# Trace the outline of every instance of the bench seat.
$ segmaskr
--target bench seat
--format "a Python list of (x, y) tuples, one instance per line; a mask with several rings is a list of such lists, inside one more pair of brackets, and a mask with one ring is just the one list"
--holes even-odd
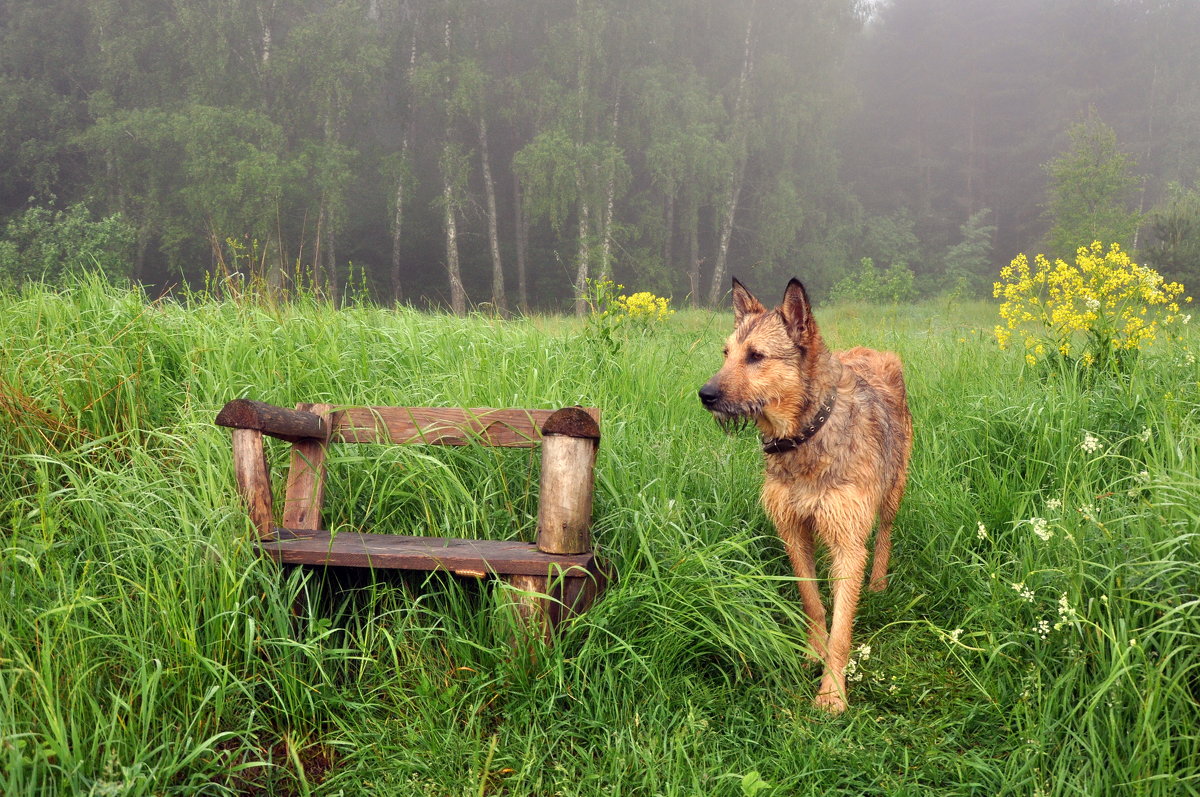
[(257, 542), (259, 550), (282, 563), (294, 564), (432, 571), (443, 570), (459, 575), (476, 577), (508, 575), (555, 576), (559, 574), (582, 576), (596, 571), (596, 558), (593, 552), (578, 554), (552, 554), (539, 551), (535, 544), (522, 542), (413, 536), (342, 531), (335, 535), (326, 530), (302, 530), (275, 527), (272, 539)]

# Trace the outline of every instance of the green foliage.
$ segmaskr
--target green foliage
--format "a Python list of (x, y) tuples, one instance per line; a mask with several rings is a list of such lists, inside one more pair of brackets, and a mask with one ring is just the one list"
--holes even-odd
[(1052, 225), (1047, 239), (1050, 251), (1064, 258), (1078, 248), (1096, 240), (1116, 242), (1128, 247), (1140, 221), (1140, 214), (1130, 208), (1131, 193), (1140, 179), (1133, 173), (1134, 159), (1119, 149), (1115, 131), (1093, 114), (1089, 118), (1073, 126), (1068, 132), (1071, 143), (1069, 149), (1043, 166), (1049, 178), (1047, 212)]
[[(762, 455), (754, 439), (720, 433), (693, 394), (718, 365), (729, 316), (683, 311), (630, 337), (601, 373), (579, 344), (584, 321), (539, 316), (508, 322), (358, 306), (340, 311), (312, 295), (275, 305), (205, 300), (153, 302), (94, 280), (0, 296), (0, 521), (3, 525), (0, 625), (0, 790), (7, 794), (147, 794), (644, 795), (1136, 794), (1173, 797), (1200, 779), (1200, 709), (1196, 702), (1200, 501), (1200, 374), (1193, 335), (1140, 357), (1125, 378), (1091, 384), (1033, 379), (983, 331), (994, 308), (967, 303), (899, 308), (823, 307), (819, 320), (832, 345), (895, 349), (904, 359), (916, 439), (889, 590), (864, 595), (858, 615), (850, 712), (836, 719), (812, 708), (816, 674), (805, 662), (803, 618), (787, 556), (758, 505)], [(285, 406), (310, 399), (371, 405), (601, 407), (594, 538), (619, 575), (593, 610), (565, 626), (552, 647), (530, 639), (531, 655), (513, 655), (504, 585), (435, 575), (406, 582), (385, 578), (342, 592), (300, 569), (287, 574), (254, 553), (232, 473), (228, 433), (211, 422), (226, 399), (248, 395)], [(348, 446), (331, 456), (327, 523), (509, 539), (531, 531), (537, 466), (527, 451)], [(280, 491), (289, 448), (269, 440), (267, 456)]]
[(912, 271), (904, 263), (895, 263), (883, 270), (877, 268), (871, 258), (863, 258), (857, 271), (847, 275), (837, 282), (830, 291), (830, 298), (834, 301), (859, 301), (880, 304), (890, 303), (895, 304), (911, 302), (916, 299), (915, 277)]
[(912, 215), (905, 209), (886, 215), (877, 215), (867, 218), (863, 226), (861, 245), (866, 257), (883, 267), (897, 266), (904, 268), (918, 262), (920, 258), (920, 249)]
[(1145, 257), (1148, 263), (1165, 275), (1188, 284), (1200, 284), (1200, 191), (1194, 188), (1185, 190), (1177, 184), (1171, 186), (1169, 198), (1165, 204), (1151, 212), (1149, 218), (1152, 240), (1145, 250)]
[(136, 235), (131, 225), (118, 213), (97, 220), (84, 204), (76, 204), (62, 211), (35, 206), (9, 220), (0, 239), (0, 286), (11, 286), (33, 281), (42, 281), (56, 285), (70, 281), (84, 271), (95, 271), (112, 280), (128, 279)]
[(944, 258), (945, 282), (949, 295), (965, 298), (979, 298), (990, 289), (993, 270), (990, 258), (996, 227), (985, 223), (986, 218), (991, 215), (991, 210), (984, 209), (975, 213), (964, 222), (959, 230), (962, 240), (947, 251)]
[(584, 298), (588, 311), (584, 326), (584, 339), (588, 349), (598, 354), (600, 366), (604, 366), (609, 363), (609, 359), (620, 354), (625, 342), (630, 336), (647, 332), (653, 327), (664, 322), (676, 312), (669, 307), (670, 300), (644, 291), (628, 295), (623, 294), (624, 286), (616, 283), (611, 278), (587, 279), (587, 292)]

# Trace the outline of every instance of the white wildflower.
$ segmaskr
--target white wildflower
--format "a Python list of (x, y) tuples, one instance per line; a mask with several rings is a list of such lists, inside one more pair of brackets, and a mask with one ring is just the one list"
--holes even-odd
[(977, 528), (977, 535), (978, 539), (982, 540), (986, 540), (988, 537), (986, 526), (981, 522), (979, 522)]
[(1049, 530), (1047, 521), (1043, 518), (1039, 517), (1030, 518), (1030, 522), (1034, 534), (1040, 538), (1044, 543), (1053, 537), (1053, 532)]
[(1047, 640), (1051, 630), (1050, 622), (1044, 618), (1043, 618), (1038, 621), (1033, 630), (1038, 634), (1043, 641)]
[(1089, 432), (1085, 432), (1084, 438), (1080, 446), (1085, 453), (1095, 453), (1102, 447), (1099, 439)]
[(1035, 597), (1034, 592), (1023, 583), (1012, 583), (1011, 586), (1013, 590), (1017, 592), (1020, 597), (1027, 602), (1033, 603)]
[(1062, 507), (1062, 503), (1061, 499), (1055, 498), (1047, 500), (1045, 505), (1047, 510), (1054, 511), (1058, 510)]
[(1138, 435), (1138, 438), (1144, 443), (1149, 442), (1153, 431), (1148, 427), (1144, 427)]
[(1054, 625), (1054, 630), (1059, 630), (1071, 622), (1076, 616), (1075, 611), (1070, 604), (1067, 593), (1060, 593), (1057, 609), (1059, 621)]

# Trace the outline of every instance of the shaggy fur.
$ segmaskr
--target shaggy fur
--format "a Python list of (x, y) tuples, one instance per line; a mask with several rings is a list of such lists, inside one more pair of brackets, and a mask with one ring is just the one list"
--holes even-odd
[[(852, 626), (867, 562), (867, 543), (877, 515), (879, 520), (869, 587), (876, 591), (886, 588), (892, 526), (905, 488), (913, 432), (900, 360), (895, 354), (860, 347), (840, 352), (828, 351), (818, 330), (805, 289), (797, 279), (789, 282), (781, 306), (770, 312), (735, 279), (733, 280), (734, 330), (726, 342), (724, 365), (700, 391), (701, 401), (723, 427), (747, 420), (756, 424), (765, 441), (803, 436), (818, 418), (820, 405), (834, 395), (832, 412), (812, 436), (783, 453), (765, 454), (766, 473), (761, 500), (786, 548), (798, 580), (800, 596), (809, 621), (808, 638), (811, 649), (826, 665), (815, 703), (836, 714), (846, 709), (845, 670), (850, 652)], [(814, 543), (826, 545), (831, 555), (832, 626), (827, 626), (826, 612), (815, 580)]]

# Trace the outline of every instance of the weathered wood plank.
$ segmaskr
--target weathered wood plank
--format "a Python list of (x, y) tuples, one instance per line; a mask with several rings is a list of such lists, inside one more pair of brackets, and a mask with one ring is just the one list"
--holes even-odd
[[(319, 439), (302, 439), (293, 443), (283, 510), (283, 523), (285, 527), (299, 529), (316, 529), (320, 527), (320, 516), (323, 505), (326, 471), (326, 441)], [(328, 404), (311, 404), (303, 403), (297, 405), (297, 410), (317, 417), (325, 428), (329, 428), (329, 418), (332, 407)]]
[(363, 567), (378, 569), (443, 570), (462, 575), (515, 575), (545, 576), (578, 572), (581, 577), (596, 570), (595, 556), (591, 552), (574, 555), (553, 555), (538, 551), (535, 545), (518, 541), (478, 540), (351, 532), (340, 532), (334, 535), (327, 531), (276, 527), (273, 540), (259, 542), (260, 550), (281, 562), (291, 564)]
[(260, 538), (265, 539), (270, 536), (273, 524), (273, 501), (268, 469), (265, 457), (262, 432), (255, 429), (234, 428), (232, 434), (233, 461), (235, 476), (239, 491), (247, 507), (248, 513), (258, 532)]
[[(541, 427), (555, 412), (550, 410), (433, 408), (429, 407), (362, 407), (339, 410), (330, 419), (330, 440), (338, 442), (455, 445), (480, 444), (507, 447), (532, 447), (539, 444), (542, 436)], [(593, 408), (584, 408), (584, 412), (598, 421), (599, 411)]]
[(215, 421), (217, 425), (240, 429), (253, 429), (274, 437), (293, 442), (305, 439), (323, 439), (327, 437), (328, 427), (320, 417), (310, 412), (290, 410), (250, 399), (237, 399), (227, 403), (219, 413)]

